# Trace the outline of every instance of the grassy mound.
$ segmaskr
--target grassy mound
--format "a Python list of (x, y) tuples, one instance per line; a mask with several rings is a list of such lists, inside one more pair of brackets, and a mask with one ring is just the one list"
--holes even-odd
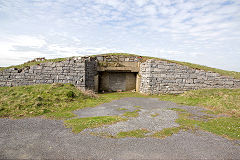
[(46, 59), (42, 61), (27, 62), (19, 65), (10, 66), (8, 67), (4, 67), (0, 68), (0, 71), (2, 71), (6, 69), (13, 68), (21, 69), (27, 67), (37, 65), (42, 63), (51, 62), (60, 62), (65, 60), (68, 58), (57, 58), (55, 59)]
[[(170, 63), (174, 63), (179, 64), (185, 66), (187, 66), (191, 68), (208, 71), (214, 72), (224, 76), (229, 76), (238, 79), (240, 79), (240, 72), (230, 71), (228, 71), (220, 69), (209, 67), (203, 65), (195, 64), (187, 62), (176, 61), (174, 60), (169, 60), (160, 58), (145, 56), (141, 56), (142, 57), (142, 61), (146, 61), (148, 59), (155, 59), (169, 62)], [(20, 69), (26, 67), (36, 65), (41, 63), (50, 62), (58, 62), (66, 60), (66, 58), (58, 58), (56, 59), (47, 59), (43, 61), (37, 62), (29, 62), (22, 64), (13, 66), (5, 67), (0, 68), (0, 71), (2, 71), (9, 68), (16, 68)], [(100, 55), (105, 56), (117, 56), (119, 55), (129, 57), (129, 56), (133, 56), (140, 57), (140, 55), (135, 54), (121, 53), (107, 53), (105, 54), (93, 55), (90, 57), (95, 57)]]
[(65, 117), (66, 118), (74, 116), (70, 111), (76, 109), (74, 108), (79, 108), (78, 103), (85, 101), (92, 98), (85, 95), (72, 85), (68, 84), (62, 85), (64, 84), (53, 84), (51, 85), (46, 84), (42, 85), (21, 86), (15, 87), (0, 87), (0, 117), (10, 117), (14, 118), (23, 117), (33, 117), (42, 115), (46, 115), (55, 114), (55, 116)]
[(75, 116), (71, 111), (88, 107), (93, 107), (99, 104), (109, 102), (114, 99), (117, 99), (122, 97), (143, 96), (137, 93), (134, 94), (130, 93), (119, 93), (105, 94), (101, 95), (97, 98), (92, 96), (87, 92), (83, 92), (79, 90), (74, 86), (70, 84), (41, 84), (37, 85), (22, 86), (10, 87), (0, 87), (0, 118), (8, 117), (9, 118), (34, 117), (39, 116), (51, 117), (57, 119), (63, 119), (70, 118)]

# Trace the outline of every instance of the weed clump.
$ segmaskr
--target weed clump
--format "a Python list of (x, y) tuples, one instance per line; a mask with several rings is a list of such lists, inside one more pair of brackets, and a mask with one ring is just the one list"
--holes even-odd
[(76, 94), (72, 91), (68, 91), (66, 94), (67, 97), (70, 98), (75, 98), (76, 96)]

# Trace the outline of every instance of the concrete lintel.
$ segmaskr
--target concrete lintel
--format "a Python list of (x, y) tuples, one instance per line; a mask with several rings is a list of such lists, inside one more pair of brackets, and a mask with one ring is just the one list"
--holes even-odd
[(139, 68), (137, 67), (98, 67), (97, 70), (100, 71), (117, 71), (122, 72), (120, 71), (131, 72), (139, 72)]

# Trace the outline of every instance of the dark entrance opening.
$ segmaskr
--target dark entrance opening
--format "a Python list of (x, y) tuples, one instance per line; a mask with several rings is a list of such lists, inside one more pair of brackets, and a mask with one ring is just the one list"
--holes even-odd
[(136, 77), (137, 73), (133, 72), (113, 72), (107, 71), (109, 72), (99, 72), (99, 92), (110, 92), (123, 91), (127, 91), (136, 89)]

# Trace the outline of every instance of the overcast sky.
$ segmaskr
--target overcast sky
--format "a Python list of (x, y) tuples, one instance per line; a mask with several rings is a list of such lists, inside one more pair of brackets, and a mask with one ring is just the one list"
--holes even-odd
[(195, 63), (228, 70), (240, 71), (240, 0), (134, 0), (27, 0), (0, 0), (0, 66), (6, 66), (19, 64), (38, 57), (54, 58), (59, 57), (66, 57), (116, 52), (132, 53)]

